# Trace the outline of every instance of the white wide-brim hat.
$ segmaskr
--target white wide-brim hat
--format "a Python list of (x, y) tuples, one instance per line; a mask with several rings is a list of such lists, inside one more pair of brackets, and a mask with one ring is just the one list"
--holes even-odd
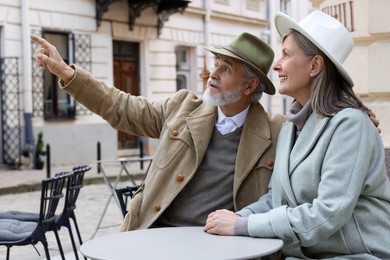
[(299, 32), (307, 38), (321, 50), (334, 64), (341, 75), (351, 87), (355, 84), (353, 82), (347, 71), (343, 68), (342, 64), (353, 49), (354, 45), (352, 37), (346, 28), (336, 19), (320, 11), (316, 10), (311, 13), (298, 23), (293, 20), (292, 18), (281, 12), (276, 13), (274, 17), (275, 25), (281, 38), (288, 33), (291, 28)]

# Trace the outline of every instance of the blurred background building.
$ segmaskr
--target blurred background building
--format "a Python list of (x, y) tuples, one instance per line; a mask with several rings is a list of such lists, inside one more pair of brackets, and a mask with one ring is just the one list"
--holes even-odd
[[(146, 96), (151, 101), (164, 99), (183, 87), (201, 95), (203, 91), (204, 77), (214, 64), (214, 56), (202, 49), (204, 45), (223, 45), (244, 31), (257, 35), (269, 43), (279, 58), (281, 42), (273, 23), (274, 12), (281, 11), (299, 20), (315, 9), (319, 9), (339, 19), (353, 33), (355, 48), (345, 64), (355, 82), (355, 90), (367, 105), (373, 109), (381, 123), (382, 135), (385, 146), (390, 147), (390, 123), (386, 115), (390, 105), (390, 80), (385, 75), (390, 62), (386, 59), (390, 54), (390, 19), (384, 12), (390, 8), (390, 1), (384, 0), (222, 0), (51, 0), (0, 0), (0, 56), (1, 60), (0, 91), (0, 164), (9, 164), (31, 147), (35, 148), (38, 134), (42, 133), (44, 143), (50, 145), (50, 160), (52, 165), (64, 165), (91, 162), (97, 159), (98, 144), (100, 144), (102, 160), (143, 153), (151, 155), (158, 144), (157, 140), (129, 135), (115, 130), (98, 116), (91, 113), (57, 87), (57, 79), (47, 72), (37, 68), (33, 60), (34, 51), (39, 47), (30, 41), (30, 32), (42, 36), (54, 44), (67, 63), (75, 63), (91, 72), (95, 77), (134, 95)], [(277, 94), (273, 96), (263, 95), (261, 102), (270, 114), (284, 114), (292, 100)], [(276, 73), (270, 72), (269, 76), (278, 87), (279, 82)]]

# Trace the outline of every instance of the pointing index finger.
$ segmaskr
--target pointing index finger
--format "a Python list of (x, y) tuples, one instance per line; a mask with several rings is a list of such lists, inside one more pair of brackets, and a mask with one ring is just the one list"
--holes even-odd
[(50, 46), (50, 44), (44, 39), (36, 35), (32, 34), (30, 36), (33, 41), (39, 44), (43, 47), (45, 48)]

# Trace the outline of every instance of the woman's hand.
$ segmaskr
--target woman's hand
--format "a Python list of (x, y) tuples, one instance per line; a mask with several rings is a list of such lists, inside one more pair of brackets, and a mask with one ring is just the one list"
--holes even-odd
[(222, 209), (224, 210), (218, 210), (209, 214), (204, 229), (204, 231), (211, 234), (222, 235), (235, 235), (235, 224), (238, 217), (234, 212), (228, 210)]
[(381, 134), (381, 129), (379, 127), (379, 121), (376, 117), (376, 115), (372, 110), (368, 109), (367, 111), (366, 109), (366, 112), (369, 117), (376, 128), (377, 128), (379, 134), (380, 132)]

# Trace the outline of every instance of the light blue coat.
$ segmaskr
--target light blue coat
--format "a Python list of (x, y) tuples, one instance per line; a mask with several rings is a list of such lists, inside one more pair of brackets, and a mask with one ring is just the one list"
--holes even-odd
[(294, 146), (295, 126), (289, 122), (284, 124), (279, 136), (274, 170), (270, 185), (270, 191), (256, 202), (238, 212), (242, 216), (248, 216), (248, 230), (250, 235), (256, 237), (278, 237), (284, 240), (283, 253), (287, 256), (302, 258), (330, 258), (347, 254), (349, 259), (375, 259), (374, 255), (381, 259), (390, 259), (390, 184), (386, 173), (384, 157), (384, 148), (377, 130), (364, 112), (356, 109), (344, 109), (333, 117), (327, 118), (319, 118), (311, 114)]

